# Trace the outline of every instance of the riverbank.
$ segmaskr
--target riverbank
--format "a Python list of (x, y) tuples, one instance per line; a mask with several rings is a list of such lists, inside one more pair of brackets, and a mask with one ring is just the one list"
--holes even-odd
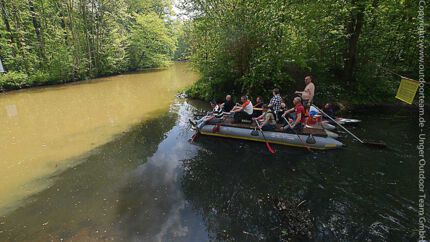
[(184, 61), (172, 61), (167, 65), (159, 67), (146, 68), (135, 70), (129, 71), (119, 72), (108, 74), (93, 76), (89, 76), (82, 78), (71, 80), (46, 80), (42, 81), (43, 75), (42, 77), (36, 76), (31, 79), (28, 75), (18, 74), (16, 72), (0, 73), (0, 93), (25, 89), (43, 87), (56, 86), (68, 84), (73, 83), (78, 83), (83, 81), (87, 81), (93, 79), (97, 79), (109, 77), (114, 77), (120, 75), (132, 74), (166, 70), (175, 63), (187, 63)]

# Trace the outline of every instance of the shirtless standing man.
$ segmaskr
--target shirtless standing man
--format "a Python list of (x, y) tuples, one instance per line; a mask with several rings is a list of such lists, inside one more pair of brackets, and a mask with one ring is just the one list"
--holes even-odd
[(303, 105), (307, 108), (309, 108), (313, 101), (314, 96), (315, 92), (315, 86), (313, 82), (312, 81), (312, 77), (310, 76), (306, 76), (304, 80), (306, 85), (304, 91), (296, 91), (295, 94), (300, 94), (301, 96)]

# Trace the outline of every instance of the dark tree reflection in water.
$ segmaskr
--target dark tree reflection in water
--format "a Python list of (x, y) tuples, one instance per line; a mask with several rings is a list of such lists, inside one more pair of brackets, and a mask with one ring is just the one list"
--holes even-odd
[[(185, 196), (193, 205), (196, 210), (203, 214), (209, 230), (212, 234), (215, 241), (252, 241), (256, 240), (269, 241), (283, 241), (289, 239), (300, 241), (308, 241), (312, 236), (311, 231), (313, 231), (310, 213), (304, 205), (303, 195), (306, 187), (299, 184), (289, 184), (288, 179), (296, 179), (297, 175), (289, 169), (272, 161), (273, 157), (263, 155), (259, 152), (244, 152), (244, 149), (258, 148), (254, 146), (239, 149), (235, 149), (234, 143), (227, 141), (218, 140), (216, 148), (212, 148), (210, 144), (202, 144), (205, 148), (200, 150), (195, 158), (183, 161), (184, 173), (182, 184)], [(217, 153), (223, 150), (222, 155)]]
[[(311, 153), (305, 150), (274, 146), (277, 155), (270, 155), (264, 144), (216, 138), (200, 137), (195, 144), (188, 141), (194, 133), (187, 122), (192, 113), (201, 104), (178, 99), (171, 107), (169, 112), (142, 123), (82, 157), (79, 163), (54, 177), (52, 186), (32, 197), (27, 204), (0, 218), (0, 241), (45, 241), (62, 239), (76, 241), (177, 241), (182, 242), (233, 241), (412, 241), (416, 236), (416, 194), (415, 163), (413, 153), (416, 149), (416, 144), (410, 141), (416, 132), (416, 126), (410, 122), (410, 113), (368, 114), (356, 117), (364, 120), (354, 131), (360, 136), (378, 137), (390, 142), (390, 148), (385, 150), (368, 149), (345, 137), (341, 138), (348, 146), (342, 150)], [(388, 133), (385, 126), (392, 128)]]
[[(414, 199), (417, 193), (413, 188), (416, 184), (415, 171), (415, 162), (412, 155), (415, 150), (414, 143), (410, 141), (418, 130), (409, 118), (415, 114), (409, 110), (400, 109), (387, 112), (388, 110), (362, 114), (358, 113), (356, 117), (363, 120), (361, 126), (352, 129), (361, 137), (376, 137), (390, 142), (389, 148), (384, 150), (372, 149), (364, 147), (342, 134), (341, 139), (348, 145), (342, 150), (311, 153), (301, 150), (275, 146), (277, 152), (275, 156), (269, 154), (263, 144), (237, 141), (215, 138), (201, 137), (196, 144), (200, 147), (197, 155), (183, 162), (184, 173), (182, 183), (182, 188), (186, 198), (197, 212), (202, 215), (214, 241), (277, 241), (290, 239), (294, 241), (411, 241), (417, 234), (415, 226), (416, 204)], [(286, 209), (279, 209), (279, 201), (285, 204)], [(387, 132), (389, 126), (391, 131)]]

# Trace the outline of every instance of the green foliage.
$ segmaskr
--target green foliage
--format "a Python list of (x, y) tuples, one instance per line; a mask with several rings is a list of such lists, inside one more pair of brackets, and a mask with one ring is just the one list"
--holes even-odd
[(51, 78), (48, 73), (46, 73), (41, 71), (37, 71), (31, 75), (28, 79), (28, 83), (31, 85), (36, 85), (36, 86), (40, 85), (49, 84), (51, 80), (51, 82), (52, 82)]
[(147, 13), (151, 12), (156, 14), (161, 18), (173, 14), (172, 11), (171, 1), (169, 0), (127, 0), (127, 4), (128, 4), (130, 10), (136, 13), (142, 14), (143, 13)]
[(134, 69), (156, 67), (166, 65), (168, 61), (172, 59), (175, 48), (175, 39), (171, 36), (162, 19), (158, 17), (158, 15), (154, 13), (148, 14), (136, 14), (135, 17), (136, 22), (132, 28), (130, 37), (131, 43), (129, 52), (130, 60), (130, 66)]
[(5, 74), (0, 74), (0, 91), (2, 88), (7, 89), (18, 89), (24, 87), (29, 84), (28, 75), (24, 73), (12, 71), (9, 72)]
[(221, 87), (215, 84), (218, 82), (214, 81), (210, 80), (210, 81), (203, 79), (201, 79), (195, 83), (192, 87), (186, 90), (186, 94), (189, 96), (200, 99), (209, 101), (210, 100), (216, 99), (218, 100), (222, 100), (222, 95), (224, 94), (220, 91), (224, 91), (218, 87)]
[(192, 13), (193, 18), (190, 37), (191, 59), (195, 68), (202, 74), (202, 79), (189, 92), (195, 96), (212, 98), (215, 90), (225, 93), (247, 94), (252, 96), (261, 95), (266, 96), (270, 95), (269, 90), (275, 86), (280, 87), (284, 95), (291, 95), (296, 90), (302, 90), (304, 85), (303, 80), (304, 76), (310, 74), (314, 76), (317, 88), (316, 101), (334, 100), (343, 100), (355, 102), (381, 102), (387, 100), (394, 100), (395, 88), (399, 83), (399, 77), (383, 71), (376, 65), (382, 65), (403, 75), (416, 79), (418, 73), (416, 21), (417, 2), (384, 0), (342, 1), (333, 0), (325, 1), (255, 1), (224, 0), (213, 2), (208, 2), (197, 0), (185, 0), (184, 7)]
[(102, 1), (94, 0), (75, 0), (71, 1), (57, 0), (0, 0), (0, 58), (8, 71), (27, 74), (26, 83), (19, 81), (12, 85), (6, 84), (0, 86), (1, 89), (6, 89), (66, 82), (119, 73), (142, 68), (164, 66), (173, 56), (176, 46), (177, 23), (172, 19), (173, 14), (170, 0), (106, 0)]
[(192, 22), (190, 21), (178, 21), (176, 27), (177, 45), (177, 46), (176, 50), (174, 54), (174, 59), (177, 60), (188, 60), (191, 54), (190, 51), (190, 39)]

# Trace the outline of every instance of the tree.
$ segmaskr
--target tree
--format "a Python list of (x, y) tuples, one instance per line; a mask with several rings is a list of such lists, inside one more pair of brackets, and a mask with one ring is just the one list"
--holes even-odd
[(311, 73), (317, 81), (317, 100), (322, 101), (344, 100), (351, 102), (380, 102), (393, 99), (394, 89), (398, 84), (398, 77), (384, 72), (378, 66), (382, 65), (403, 75), (416, 79), (417, 73), (412, 66), (417, 66), (416, 49), (416, 27), (413, 20), (416, 14), (417, 3), (412, 1), (370, 0), (336, 1), (338, 0), (320, 1), (252, 1), (228, 0), (214, 1), (184, 0), (182, 6), (189, 12), (192, 19), (191, 48), (191, 59), (195, 67), (203, 76), (190, 90), (189, 95), (206, 99), (221, 98), (226, 92), (239, 95), (246, 94), (253, 96), (270, 94), (269, 90), (275, 86), (279, 87), (287, 94), (291, 95), (295, 90), (303, 88), (303, 77)]
[[(171, 1), (139, 0), (22, 0), (10, 1), (0, 0), (0, 57), (4, 61), (4, 65), (11, 73), (7, 78), (20, 85), (5, 85), (2, 89), (11, 89), (29, 86), (71, 81), (113, 74), (142, 68), (164, 66), (173, 56), (176, 46), (177, 25), (172, 17), (172, 10)], [(135, 55), (140, 52), (140, 56)]]
[(131, 30), (130, 40), (131, 44), (129, 49), (130, 63), (130, 67), (134, 69), (162, 66), (166, 64), (173, 56), (175, 49), (175, 40), (169, 33), (162, 19), (155, 13), (151, 13), (149, 14), (136, 14), (135, 17), (136, 21)]

